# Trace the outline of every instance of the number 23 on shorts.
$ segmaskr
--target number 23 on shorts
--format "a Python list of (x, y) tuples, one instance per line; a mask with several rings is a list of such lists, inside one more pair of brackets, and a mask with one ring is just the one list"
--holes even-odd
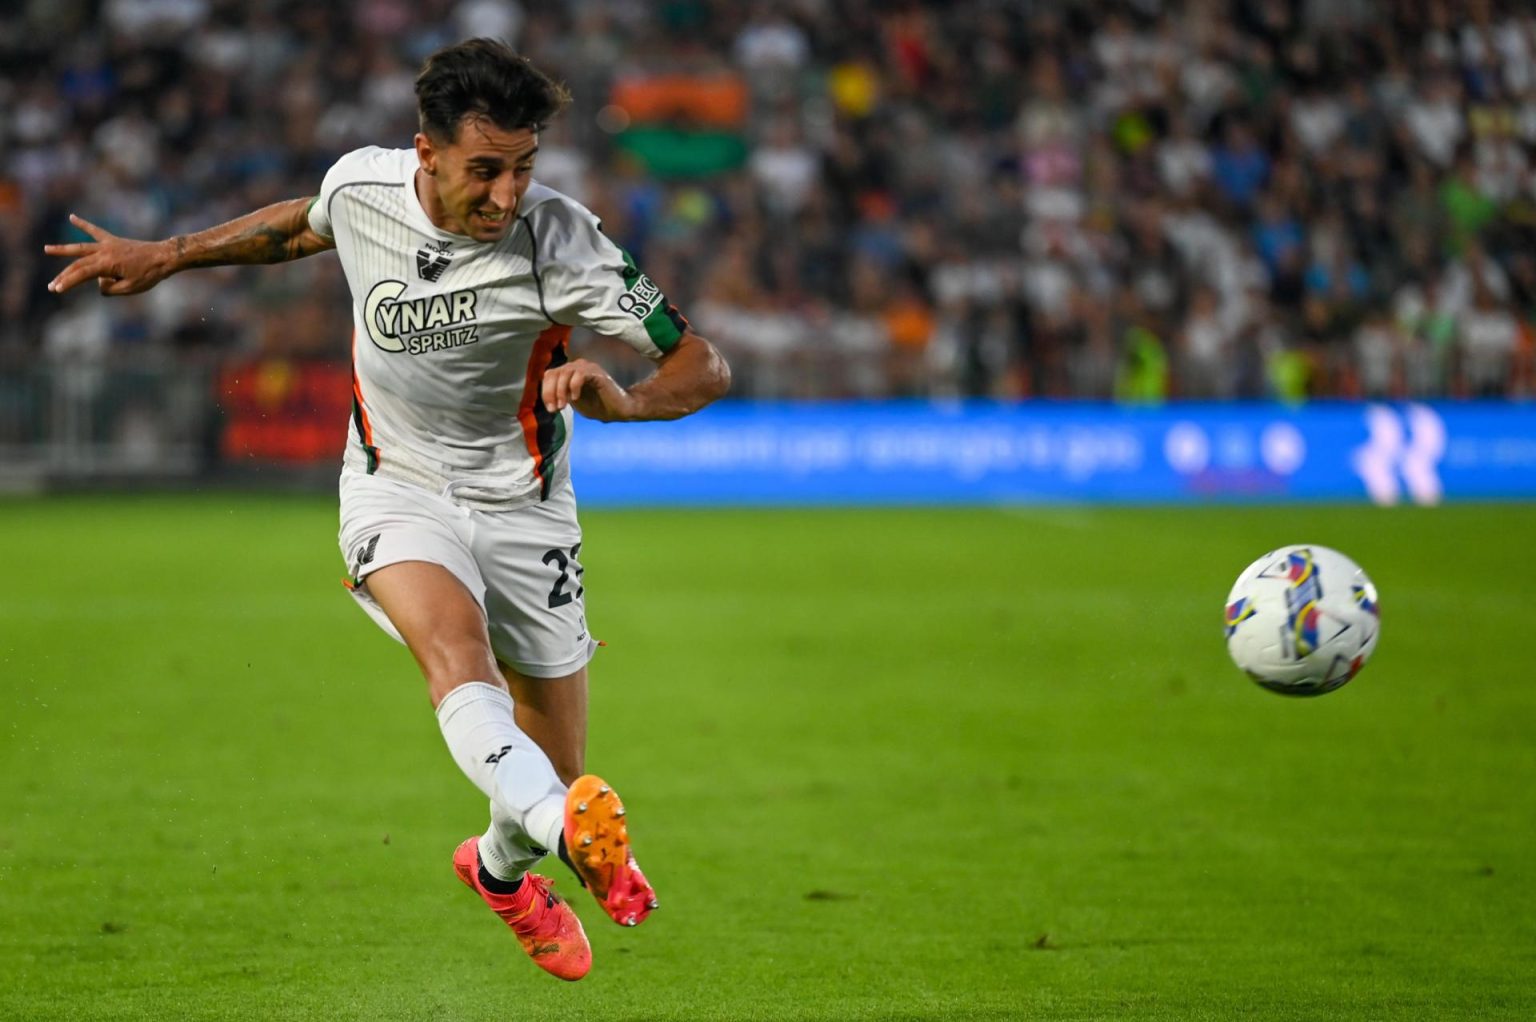
[[(549, 594), (548, 601), (549, 608), (554, 609), (565, 605), (582, 596), (585, 590), (580, 581), (584, 569), (577, 559), (581, 548), (579, 541), (567, 551), (557, 548), (546, 551), (541, 558), (544, 564), (552, 566), (560, 572)], [(573, 582), (575, 587), (574, 593), (567, 588)]]

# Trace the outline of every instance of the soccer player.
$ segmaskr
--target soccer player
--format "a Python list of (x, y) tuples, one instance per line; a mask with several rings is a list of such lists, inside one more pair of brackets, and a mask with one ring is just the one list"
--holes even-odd
[[(150, 243), (120, 238), (74, 215), (70, 220), (94, 240), (45, 246), (48, 254), (72, 259), (48, 286), (58, 293), (95, 278), (103, 295), (140, 293), (178, 271), (196, 267), (281, 262), (336, 249), (353, 298), (353, 405), (340, 482), (340, 543), (355, 598), (384, 630), (407, 645), (421, 668), (448, 750), (490, 801), (490, 826), (452, 855), (456, 872), (511, 928), (534, 963), (562, 979), (579, 979), (590, 969), (591, 951), (577, 915), (530, 866), (552, 851), (568, 864), (615, 922), (636, 926), (656, 907), (654, 894), (631, 853), (622, 804), (611, 787), (584, 771), (589, 661), (597, 647), (584, 617), (580, 532), (566, 458), (574, 411), (602, 421), (674, 419), (693, 413), (727, 392), (728, 366), (581, 205), (531, 179), (541, 130), (569, 99), (565, 90), (504, 44), (479, 38), (435, 52), (416, 80), (420, 128), (411, 149), (364, 148), (343, 156), (328, 172), (316, 197), (281, 202), (200, 233)], [(590, 360), (567, 358), (566, 341), (576, 325), (623, 340), (655, 361), (655, 373), (626, 389)]]

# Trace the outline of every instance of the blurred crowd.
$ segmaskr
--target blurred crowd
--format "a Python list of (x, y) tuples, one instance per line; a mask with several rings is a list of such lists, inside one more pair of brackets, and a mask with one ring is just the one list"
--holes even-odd
[[(415, 129), (412, 76), (432, 49), (474, 35), (505, 38), (572, 89), (575, 104), (544, 136), (536, 177), (586, 203), (704, 334), (730, 352), (741, 393), (780, 396), (1081, 396), (1152, 402), (1168, 398), (1530, 396), (1536, 320), (1536, 8), (1513, 0), (1234, 0), (1230, 2), (877, 2), (873, 0), (581, 0), (543, 5), (507, 0), (12, 0), (0, 24), (0, 351), (12, 359), (93, 360), (131, 351), (186, 357), (345, 358), (352, 327), (343, 279), (329, 255), (285, 267), (198, 271), (130, 300), (48, 294), (44, 241), (77, 237), (65, 218), (73, 210), (119, 234), (154, 238), (198, 229), (278, 199), (314, 193), (334, 157), (361, 144), (408, 145)], [(602, 356), (635, 370), (595, 338), (584, 340)]]

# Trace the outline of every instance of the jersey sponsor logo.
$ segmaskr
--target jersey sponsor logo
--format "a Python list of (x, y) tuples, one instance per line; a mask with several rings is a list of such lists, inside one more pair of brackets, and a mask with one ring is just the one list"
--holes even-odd
[(364, 321), (370, 338), (379, 349), (388, 352), (405, 352), (414, 355), (472, 344), (479, 340), (475, 322), (476, 292), (471, 289), (461, 289), (444, 294), (401, 300), (408, 286), (399, 280), (383, 280), (374, 285), (365, 300)]
[(416, 252), (416, 264), (420, 277), (429, 282), (435, 282), (439, 280), (448, 267), (452, 257), (450, 241), (444, 241), (439, 243), (429, 242)]
[(657, 285), (647, 276), (642, 274), (633, 284), (631, 289), (618, 298), (617, 303), (620, 309), (643, 322), (655, 309), (663, 299), (662, 293)]

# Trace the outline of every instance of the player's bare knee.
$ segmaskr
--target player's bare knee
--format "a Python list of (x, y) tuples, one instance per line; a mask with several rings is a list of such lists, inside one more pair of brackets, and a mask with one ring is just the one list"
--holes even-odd
[(481, 682), (504, 687), (504, 683), (495, 668), (495, 660), (487, 642), (472, 636), (432, 636), (412, 647), (435, 703), (455, 688), (470, 682)]

